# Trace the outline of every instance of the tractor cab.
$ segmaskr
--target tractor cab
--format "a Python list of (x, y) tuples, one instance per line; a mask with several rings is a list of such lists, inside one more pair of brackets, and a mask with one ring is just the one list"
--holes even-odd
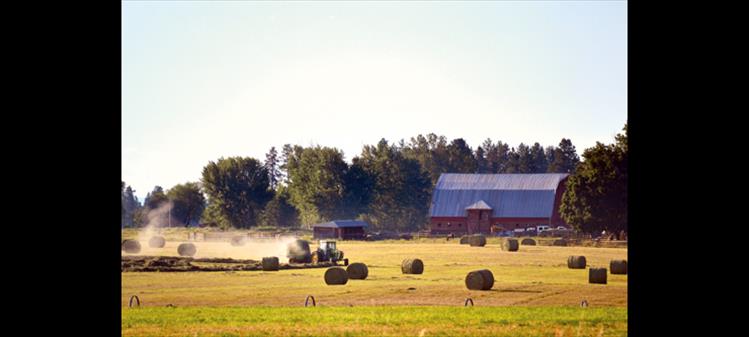
[(322, 249), (326, 251), (336, 251), (336, 241), (328, 240), (321, 240), (320, 239), (319, 244), (320, 249)]

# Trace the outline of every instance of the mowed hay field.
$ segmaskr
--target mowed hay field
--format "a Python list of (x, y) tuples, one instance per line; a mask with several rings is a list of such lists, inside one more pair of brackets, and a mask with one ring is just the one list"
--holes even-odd
[[(395, 335), (578, 336), (624, 336), (627, 331), (627, 275), (608, 275), (608, 285), (588, 284), (588, 269), (567, 269), (567, 258), (571, 255), (585, 255), (589, 266), (607, 268), (611, 259), (627, 259), (627, 248), (523, 246), (516, 252), (501, 251), (499, 240), (491, 239), (484, 248), (458, 244), (458, 240), (436, 240), (368, 242), (339, 241), (338, 246), (352, 262), (362, 262), (368, 265), (369, 274), (366, 280), (350, 280), (346, 285), (326, 286), (323, 279), (326, 268), (298, 270), (227, 272), (122, 273), (122, 331), (124, 336), (181, 336), (324, 335)], [(234, 248), (227, 242), (195, 242), (198, 252), (196, 257), (220, 257), (253, 258), (252, 244)], [(468, 291), (464, 283), (466, 273), (479, 269), (490, 269), (494, 275), (495, 283), (490, 291)], [(406, 258), (420, 258), (424, 263), (424, 273), (419, 275), (403, 275), (399, 265)], [(149, 248), (145, 241), (140, 255), (176, 255), (177, 241), (168, 241), (164, 248)], [(127, 308), (130, 295), (138, 295), (143, 305), (138, 309)], [(314, 295), (319, 305), (315, 308), (303, 308), (306, 295)], [(474, 300), (475, 308), (462, 307), (467, 296)], [(579, 308), (583, 298), (589, 302), (589, 308)]]

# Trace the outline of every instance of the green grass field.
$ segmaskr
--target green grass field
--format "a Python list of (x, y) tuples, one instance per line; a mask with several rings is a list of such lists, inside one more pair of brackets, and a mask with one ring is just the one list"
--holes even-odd
[(609, 307), (596, 308), (558, 307), (500, 307), (368, 306), (364, 307), (199, 307), (169, 308), (159, 307), (123, 310), (122, 332), (124, 336), (335, 336), (627, 336), (627, 308)]
[[(367, 280), (351, 280), (343, 286), (326, 286), (323, 280), (324, 269), (284, 270), (276, 272), (249, 271), (243, 272), (122, 273), (123, 336), (195, 336), (314, 335), (367, 336), (371, 335), (564, 336), (621, 336), (627, 333), (627, 275), (609, 275), (607, 285), (588, 284), (588, 270), (573, 270), (565, 267), (568, 255), (585, 255), (589, 266), (608, 266), (610, 259), (627, 259), (627, 248), (522, 246), (518, 252), (502, 252), (496, 239), (484, 247), (471, 247), (441, 240), (375, 242), (340, 241), (338, 246), (352, 262), (365, 262), (370, 269)], [(257, 258), (252, 246), (234, 247), (222, 242), (196, 242), (199, 257)], [(491, 291), (468, 291), (464, 283), (465, 275), (471, 270), (489, 268), (497, 279)], [(420, 275), (403, 275), (400, 270), (401, 260), (416, 256), (424, 261), (425, 271)], [(141, 255), (175, 255), (179, 241), (169, 241), (163, 249), (144, 248)], [(138, 295), (142, 302), (142, 308), (127, 308), (130, 295)], [(315, 308), (303, 308), (306, 295), (314, 295), (319, 305)], [(462, 307), (467, 296), (474, 300), (475, 308)], [(589, 302), (589, 308), (579, 308), (583, 298)]]

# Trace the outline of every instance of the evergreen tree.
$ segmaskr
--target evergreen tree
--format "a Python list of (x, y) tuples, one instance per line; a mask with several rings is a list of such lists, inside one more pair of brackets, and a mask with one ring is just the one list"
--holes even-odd
[(507, 155), (507, 159), (506, 164), (503, 168), (502, 173), (522, 173), (520, 167), (520, 156), (514, 147), (509, 150)]
[(274, 190), (276, 189), (279, 182), (282, 178), (281, 170), (280, 172), (279, 167), (279, 163), (278, 154), (274, 146), (269, 151), (266, 155), (266, 159), (264, 163), (264, 166), (268, 172), (270, 188)]
[(138, 213), (138, 211), (141, 207), (140, 203), (135, 195), (135, 191), (133, 190), (131, 186), (127, 186), (124, 191), (123, 196), (123, 220), (122, 227), (132, 227), (136, 226), (138, 220), (136, 216)]
[(526, 145), (524, 143), (520, 143), (517, 149), (517, 172), (514, 173), (532, 173), (533, 164), (533, 160), (531, 156), (530, 148)]
[(531, 161), (530, 159), (531, 164), (530, 173), (546, 173), (548, 168), (548, 164), (546, 156), (543, 148), (537, 141), (530, 149), (530, 155)]
[(562, 173), (573, 173), (580, 161), (575, 148), (571, 141), (571, 140), (563, 138), (560, 142), (559, 146), (555, 149), (554, 156), (554, 161), (550, 163), (549, 172)]
[(456, 138), (447, 146), (448, 162), (447, 173), (475, 173), (477, 165), (476, 161), (473, 155), (473, 151), (462, 138)]
[(508, 145), (498, 140), (495, 145), (490, 145), (492, 140), (488, 139), (484, 142), (484, 146), (487, 151), (487, 161), (489, 164), (489, 173), (502, 173), (506, 172), (508, 168), (510, 159), (509, 157), (510, 149)]
[(482, 146), (478, 146), (475, 152), (475, 160), (477, 168), (476, 173), (490, 173), (489, 168), (489, 164), (486, 158), (486, 152), (483, 148)]
[(554, 170), (553, 164), (555, 160), (555, 147), (551, 146), (547, 146), (545, 150), (545, 154), (546, 158), (547, 168), (546, 172), (549, 173), (555, 173)]

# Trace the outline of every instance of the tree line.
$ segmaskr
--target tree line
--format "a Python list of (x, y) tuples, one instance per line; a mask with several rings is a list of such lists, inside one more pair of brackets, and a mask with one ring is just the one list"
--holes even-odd
[[(431, 133), (392, 143), (384, 139), (373, 145), (365, 145), (359, 155), (354, 157), (350, 164), (345, 161), (343, 151), (333, 147), (284, 145), (279, 153), (273, 146), (262, 161), (249, 157), (231, 157), (209, 162), (203, 169), (201, 181), (176, 185), (166, 192), (157, 185), (140, 205), (131, 187), (122, 182), (123, 216), (123, 227), (142, 226), (147, 213), (171, 201), (171, 215), (176, 223), (184, 226), (205, 223), (224, 228), (249, 228), (259, 226), (298, 227), (338, 219), (358, 218), (367, 221), (376, 229), (411, 231), (422, 229), (428, 222), (428, 212), (433, 188), (441, 173), (574, 173), (580, 165), (580, 159), (570, 139), (562, 139), (557, 146), (544, 147), (537, 143), (512, 147), (501, 141), (486, 140), (474, 149), (461, 138), (448, 141), (446, 137)], [(585, 151), (584, 158), (593, 162), (599, 153)], [(569, 217), (576, 221), (589, 221), (583, 214)], [(577, 207), (578, 199), (570, 199), (566, 209)], [(571, 182), (582, 186), (590, 182), (579, 179)]]

